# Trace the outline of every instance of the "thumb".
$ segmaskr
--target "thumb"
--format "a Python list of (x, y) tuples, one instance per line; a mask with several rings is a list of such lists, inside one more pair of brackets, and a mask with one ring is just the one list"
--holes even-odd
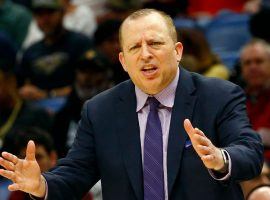
[(193, 134), (195, 129), (193, 127), (189, 119), (185, 119), (184, 122), (184, 126), (185, 130), (189, 136), (191, 139), (191, 137)]
[(34, 161), (35, 159), (35, 145), (33, 141), (31, 140), (30, 140), (27, 145), (26, 154), (26, 160), (30, 161)]

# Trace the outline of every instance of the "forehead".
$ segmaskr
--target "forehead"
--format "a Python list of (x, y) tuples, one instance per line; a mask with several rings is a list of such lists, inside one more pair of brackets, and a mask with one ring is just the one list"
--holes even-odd
[(252, 45), (248, 47), (243, 51), (242, 55), (242, 59), (248, 59), (252, 57), (265, 57), (265, 58), (269, 56), (267, 53), (267, 51), (264, 47), (263, 45), (259, 44), (254, 44), (256, 45)]
[(159, 14), (157, 13), (152, 13), (150, 14), (145, 16), (141, 16), (135, 19), (129, 19), (125, 22), (124, 22), (122, 30), (122, 39), (125, 41), (131, 39), (139, 38), (143, 35), (147, 36), (151, 36), (169, 37), (169, 30), (164, 18)]

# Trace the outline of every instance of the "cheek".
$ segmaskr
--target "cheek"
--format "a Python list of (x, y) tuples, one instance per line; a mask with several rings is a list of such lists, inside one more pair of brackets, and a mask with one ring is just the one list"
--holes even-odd
[(48, 170), (49, 167), (50, 169), (50, 161), (48, 159), (44, 158), (39, 160), (38, 159), (38, 163), (42, 169), (44, 171)]
[(245, 68), (243, 68), (241, 69), (242, 73), (241, 71), (243, 77), (245, 78), (247, 76), (248, 72), (249, 71)]
[(263, 70), (262, 71), (263, 74), (266, 74), (264, 75), (270, 78), (270, 69), (269, 64), (268, 66), (264, 66)]

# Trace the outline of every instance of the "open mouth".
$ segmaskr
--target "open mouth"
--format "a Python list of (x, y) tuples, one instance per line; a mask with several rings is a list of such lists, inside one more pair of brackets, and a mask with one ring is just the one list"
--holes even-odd
[(158, 69), (156, 66), (153, 66), (149, 67), (144, 67), (142, 70), (142, 71), (144, 75), (145, 76), (149, 78), (153, 77), (156, 73), (157, 73)]
[(147, 72), (152, 72), (156, 70), (157, 68), (158, 67), (153, 67), (151, 68), (146, 68), (142, 69), (142, 71)]

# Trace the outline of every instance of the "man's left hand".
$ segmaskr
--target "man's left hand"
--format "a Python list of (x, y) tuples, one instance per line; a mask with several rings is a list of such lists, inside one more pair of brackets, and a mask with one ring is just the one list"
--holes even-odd
[(213, 170), (223, 172), (224, 170), (225, 165), (222, 154), (220, 149), (214, 146), (211, 141), (207, 138), (203, 132), (197, 128), (193, 128), (193, 127), (189, 119), (185, 119), (184, 122), (184, 127), (190, 139), (193, 146), (193, 147), (207, 168)]

